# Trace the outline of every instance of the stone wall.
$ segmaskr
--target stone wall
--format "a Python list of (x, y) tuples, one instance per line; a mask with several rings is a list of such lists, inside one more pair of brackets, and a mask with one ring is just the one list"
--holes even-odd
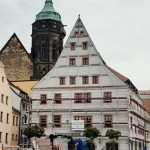
[(5, 70), (7, 78), (8, 79), (11, 81), (29, 80), (30, 80), (30, 76), (34, 75), (33, 74), (33, 64), (32, 60), (30, 56), (22, 44), (19, 39), (16, 35), (17, 34), (13, 34), (12, 36), (3, 48), (0, 53), (0, 59), (3, 63), (5, 66)]

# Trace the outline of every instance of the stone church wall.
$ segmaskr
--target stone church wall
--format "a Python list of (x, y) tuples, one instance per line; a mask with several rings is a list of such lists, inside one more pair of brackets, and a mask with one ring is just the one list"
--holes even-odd
[(30, 76), (34, 75), (33, 74), (33, 64), (32, 60), (30, 56), (20, 41), (16, 35), (17, 34), (13, 34), (13, 35), (0, 52), (0, 59), (3, 63), (5, 65), (5, 69), (6, 75), (8, 80), (12, 81), (29, 80), (30, 80)]

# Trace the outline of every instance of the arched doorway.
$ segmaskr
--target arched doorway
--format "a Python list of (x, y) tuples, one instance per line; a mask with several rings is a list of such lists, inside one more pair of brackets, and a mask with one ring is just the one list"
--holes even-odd
[(112, 143), (106, 143), (106, 150), (118, 150), (118, 143), (114, 143), (110, 142)]

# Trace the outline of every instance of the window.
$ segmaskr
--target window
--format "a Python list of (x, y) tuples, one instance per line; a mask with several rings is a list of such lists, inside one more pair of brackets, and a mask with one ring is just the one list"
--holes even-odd
[(41, 43), (41, 58), (44, 59), (47, 57), (46, 47), (46, 43), (47, 42), (43, 41)]
[(82, 31), (80, 31), (80, 36), (81, 38), (84, 34), (84, 32)]
[(92, 116), (76, 116), (75, 115), (74, 120), (84, 120), (85, 128), (92, 127)]
[(61, 104), (61, 94), (55, 94), (55, 104)]
[(13, 125), (15, 125), (15, 116), (13, 116)]
[(4, 95), (2, 93), (1, 98), (1, 103), (4, 103)]
[(8, 141), (8, 133), (6, 133), (5, 138), (5, 142), (7, 145)]
[(16, 117), (16, 126), (18, 126), (18, 119), (20, 118)]
[(4, 77), (2, 75), (2, 82), (4, 82)]
[(75, 50), (75, 43), (70, 43), (70, 50)]
[(112, 115), (104, 115), (104, 127), (107, 128), (112, 128)]
[(6, 105), (8, 105), (8, 96), (6, 96)]
[(74, 58), (70, 58), (69, 61), (69, 65), (71, 66), (75, 66), (76, 64), (76, 59)]
[(111, 92), (104, 92), (104, 103), (111, 103), (112, 101)]
[(47, 115), (41, 115), (40, 118), (40, 127), (47, 127)]
[(83, 58), (82, 61), (82, 65), (89, 65), (89, 58), (87, 57), (88, 58)]
[(57, 57), (57, 52), (56, 54), (57, 50), (57, 42), (55, 41), (53, 41), (52, 48), (52, 57), (53, 61), (56, 61)]
[(130, 117), (130, 121), (131, 129), (132, 131), (132, 117)]
[(0, 122), (3, 122), (3, 112), (1, 112), (0, 115)]
[(14, 140), (14, 134), (12, 134), (12, 140)]
[(91, 103), (91, 93), (84, 93), (84, 102), (87, 103)]
[(88, 76), (84, 76), (83, 78), (82, 76), (82, 83), (84, 84), (88, 84), (88, 81), (89, 77)]
[(99, 76), (93, 76), (92, 79), (92, 83), (94, 84), (98, 84), (98, 80), (99, 82), (98, 77)]
[(87, 50), (88, 43), (86, 42), (84, 42), (83, 45), (83, 50)]
[(7, 114), (6, 122), (8, 125), (9, 121), (9, 114)]
[(82, 93), (75, 93), (75, 103), (82, 103)]
[(16, 137), (15, 139), (17, 142), (18, 138), (18, 135), (16, 133)]
[(77, 37), (78, 37), (78, 32), (75, 32), (74, 36)]
[(75, 103), (91, 103), (91, 93), (75, 93)]
[(65, 77), (60, 77), (60, 85), (65, 85)]
[(0, 144), (2, 141), (2, 132), (0, 132)]
[(53, 118), (53, 126), (57, 128), (61, 127), (61, 116), (59, 115), (54, 115)]
[(41, 99), (40, 104), (47, 104), (47, 95), (45, 94), (41, 94)]
[(70, 77), (70, 83), (71, 85), (76, 84), (76, 77)]

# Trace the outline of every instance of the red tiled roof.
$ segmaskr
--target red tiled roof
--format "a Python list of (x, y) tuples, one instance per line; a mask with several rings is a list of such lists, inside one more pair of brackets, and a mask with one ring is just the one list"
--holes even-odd
[(124, 82), (126, 82), (128, 79), (129, 81), (129, 79), (121, 74), (110, 67), (106, 65), (107, 68), (113, 73), (120, 79)]

